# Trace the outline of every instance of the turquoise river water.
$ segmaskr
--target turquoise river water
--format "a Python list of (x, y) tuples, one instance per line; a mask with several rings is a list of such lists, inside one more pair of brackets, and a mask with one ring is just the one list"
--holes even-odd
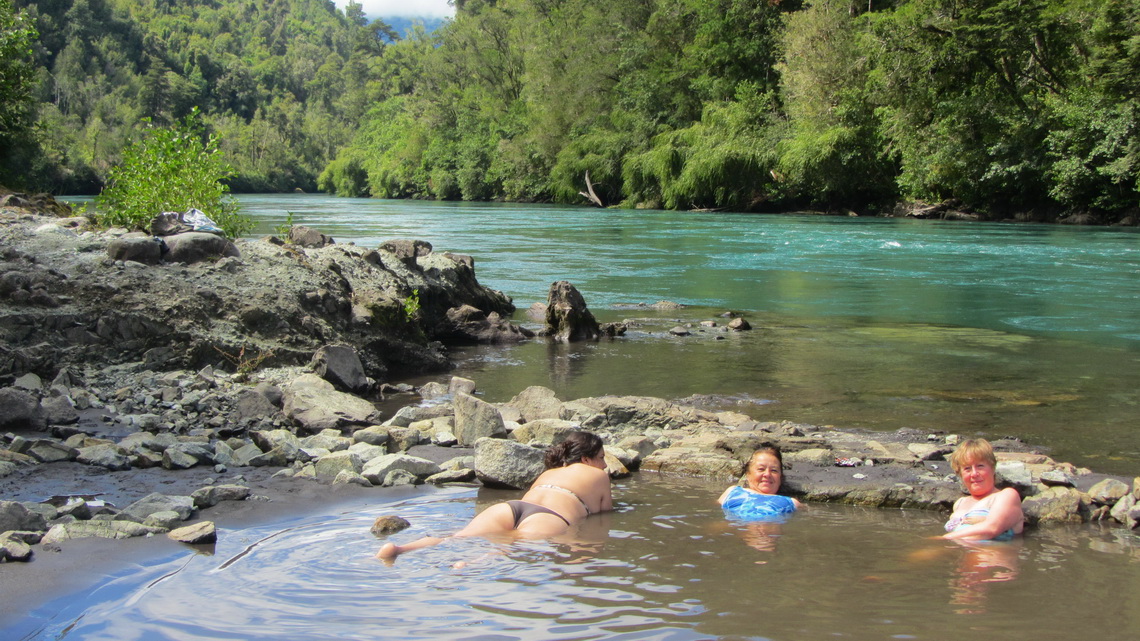
[[(286, 222), (286, 213), (343, 241), (373, 246), (389, 238), (420, 238), (443, 250), (472, 254), (480, 282), (512, 295), (521, 313), (559, 279), (574, 282), (600, 320), (630, 320), (626, 338), (570, 346), (545, 344), (455, 349), (456, 373), (475, 379), (486, 400), (506, 400), (528, 385), (549, 385), (564, 399), (607, 393), (699, 398), (762, 418), (891, 430), (906, 426), (967, 434), (1014, 435), (1051, 447), (1056, 457), (1128, 477), (1140, 475), (1136, 412), (1140, 366), (1140, 234), (1135, 230), (893, 220), (600, 210), (539, 206), (396, 202), (290, 195), (241, 197), (263, 234)], [(452, 542), (406, 555), (389, 567), (371, 557), (380, 543), (368, 531), (374, 517), (397, 512), (414, 524), (395, 540), (456, 530), (479, 509), (519, 493), (462, 487), (375, 489), (375, 499), (330, 504), (288, 520), (222, 532), (210, 550), (177, 549), (164, 559), (127, 569), (89, 594), (70, 595), (44, 606), (1, 634), (4, 639), (476, 639), (480, 640), (931, 639), (1085, 638), (1126, 641), (1140, 637), (1140, 536), (1106, 524), (1034, 528), (1020, 542), (967, 546), (934, 540), (944, 514), (812, 504), (779, 527), (727, 523), (714, 502), (723, 487), (698, 480), (641, 473), (615, 483), (615, 512), (588, 518), (579, 530), (560, 540), (508, 544), (480, 539)], [(744, 314), (755, 330), (733, 334), (698, 326), (729, 309)], [(657, 313), (638, 303), (683, 302), (685, 309)], [(693, 323), (693, 336), (671, 337), (669, 327)]]

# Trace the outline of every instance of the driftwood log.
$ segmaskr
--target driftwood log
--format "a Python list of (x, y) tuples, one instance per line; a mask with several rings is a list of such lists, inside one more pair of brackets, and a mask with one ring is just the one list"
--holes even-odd
[(587, 191), (578, 193), (584, 197), (592, 204), (603, 209), (606, 206), (600, 198), (596, 194), (591, 181), (588, 170), (585, 173), (585, 180)]

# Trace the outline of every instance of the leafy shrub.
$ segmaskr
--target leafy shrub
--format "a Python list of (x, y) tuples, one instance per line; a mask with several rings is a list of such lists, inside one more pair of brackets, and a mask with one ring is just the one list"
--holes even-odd
[(223, 181), (233, 175), (233, 170), (218, 148), (218, 139), (213, 135), (205, 136), (196, 109), (183, 120), (170, 127), (151, 127), (142, 139), (131, 144), (124, 152), (122, 162), (110, 170), (107, 185), (96, 199), (100, 212), (100, 224), (145, 229), (156, 214), (169, 211), (183, 212), (191, 208), (199, 209), (215, 222), (228, 237), (237, 237), (252, 230), (252, 220), (239, 214), (239, 205), (229, 194), (229, 188)]

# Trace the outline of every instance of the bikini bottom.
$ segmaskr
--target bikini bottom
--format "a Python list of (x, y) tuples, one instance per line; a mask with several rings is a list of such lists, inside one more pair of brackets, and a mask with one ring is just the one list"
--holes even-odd
[(569, 527), (570, 523), (566, 518), (554, 511), (541, 505), (519, 500), (512, 500), (506, 502), (511, 509), (514, 519), (514, 526), (516, 529), (524, 519), (534, 514), (546, 513), (554, 515), (564, 521)]

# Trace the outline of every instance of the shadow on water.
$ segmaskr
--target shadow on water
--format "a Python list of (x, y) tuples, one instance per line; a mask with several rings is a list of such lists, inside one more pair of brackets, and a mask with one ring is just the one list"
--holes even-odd
[[(722, 487), (705, 482), (644, 473), (616, 484), (617, 511), (587, 521), (582, 530), (566, 540), (498, 543), (481, 539), (459, 540), (405, 555), (390, 567), (371, 558), (379, 543), (368, 530), (377, 515), (397, 511), (414, 525), (391, 538), (400, 540), (453, 531), (480, 509), (511, 494), (463, 488), (421, 490), (399, 504), (306, 516), (289, 522), (223, 533), (214, 555), (181, 553), (151, 567), (131, 570), (88, 595), (68, 597), (37, 612), (38, 622), (9, 639), (378, 639), (665, 639), (946, 638), (951, 631), (969, 629), (973, 639), (1008, 639), (1010, 635), (1058, 638), (1087, 634), (1090, 616), (1111, 616), (1097, 635), (1107, 641), (1133, 639), (1140, 612), (1140, 539), (1122, 530), (1080, 526), (1033, 530), (1020, 542), (969, 547), (926, 538), (941, 531), (941, 514), (811, 504), (778, 529), (765, 531), (759, 547), (754, 526), (725, 521), (714, 501)], [(471, 562), (461, 570), (451, 568), (461, 558)]]

